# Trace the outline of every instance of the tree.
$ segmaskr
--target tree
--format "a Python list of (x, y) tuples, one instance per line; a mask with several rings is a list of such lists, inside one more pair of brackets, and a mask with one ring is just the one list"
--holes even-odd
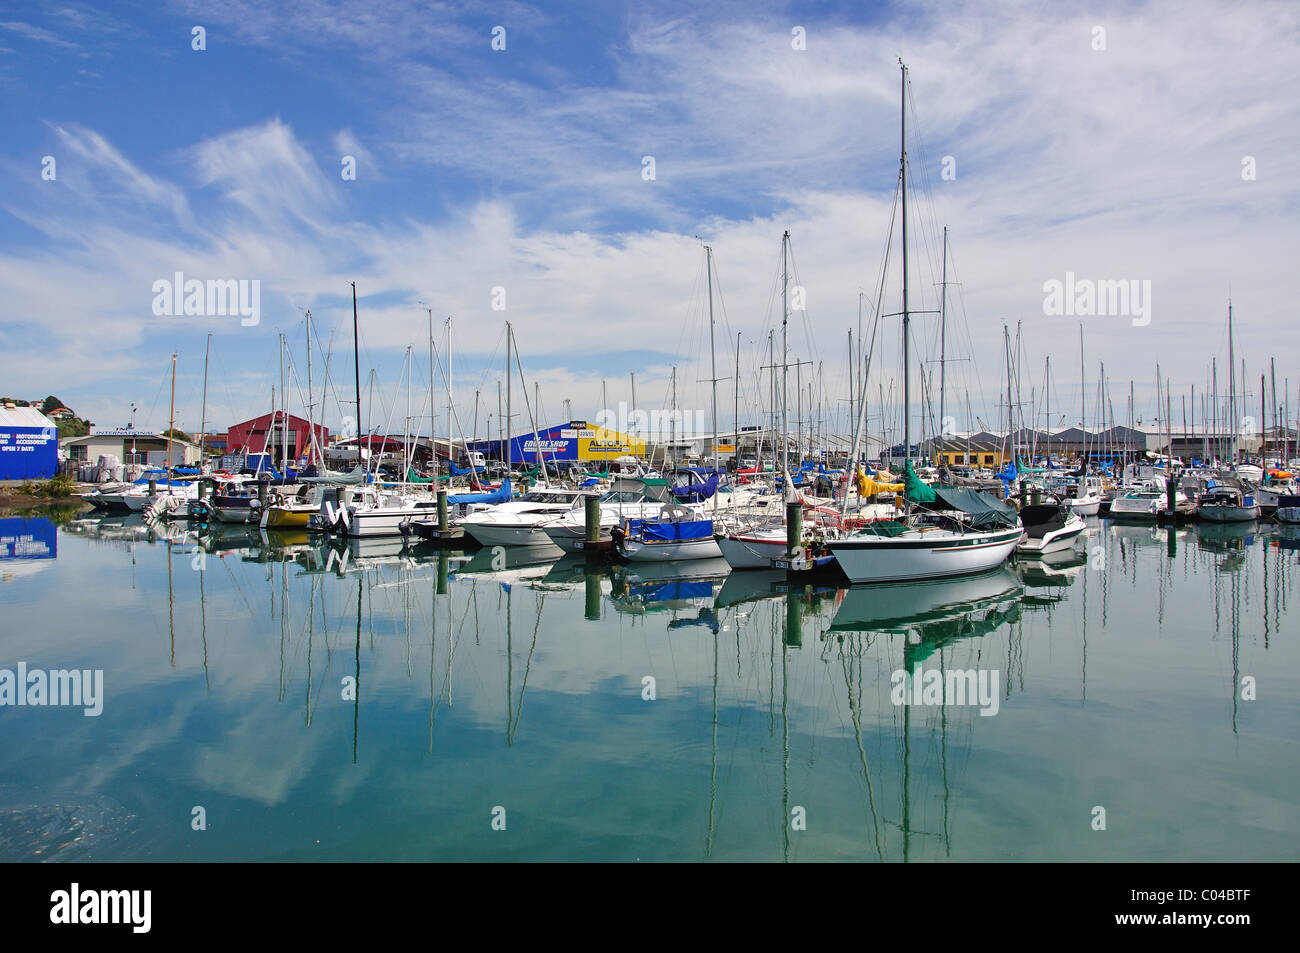
[(179, 440), (191, 441), (192, 438), (186, 433), (178, 429), (170, 428), (163, 431), (163, 436), (165, 437), (170, 436), (172, 439)]
[(50, 411), (67, 406), (54, 396), (50, 395), (44, 399), (39, 408), (41, 412), (48, 414)]

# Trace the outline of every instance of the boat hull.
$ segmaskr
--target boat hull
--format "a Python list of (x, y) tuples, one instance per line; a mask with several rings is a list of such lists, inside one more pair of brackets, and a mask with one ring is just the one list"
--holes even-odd
[(653, 562), (674, 560), (719, 558), (722, 554), (717, 542), (711, 537), (701, 539), (681, 540), (662, 542), (648, 542), (626, 537), (619, 537), (615, 544), (621, 556), (631, 562)]
[(854, 583), (899, 581), (963, 575), (992, 569), (1005, 561), (1022, 537), (1023, 527), (1005, 530), (956, 534), (941, 531), (921, 534), (911, 532), (895, 537), (853, 536), (827, 543), (845, 575)]
[(1200, 506), (1197, 512), (1198, 518), (1204, 521), (1213, 523), (1244, 522), (1258, 520), (1261, 511), (1259, 505), (1247, 506), (1217, 505), (1216, 506)]
[(272, 506), (266, 510), (260, 521), (263, 528), (274, 529), (303, 529), (308, 526), (311, 516), (318, 512), (318, 508), (313, 507), (289, 509), (276, 506)]
[(1081, 519), (1072, 517), (1063, 527), (1047, 532), (1040, 539), (1024, 538), (1015, 548), (1015, 552), (1020, 555), (1031, 556), (1039, 556), (1062, 551), (1072, 548), (1075, 541), (1087, 527)]
[(772, 560), (786, 556), (786, 541), (784, 537), (752, 535), (741, 533), (716, 538), (717, 544), (722, 555), (733, 569), (772, 569)]
[(1100, 496), (1095, 498), (1088, 498), (1072, 499), (1067, 501), (1071, 511), (1076, 515), (1081, 517), (1094, 516), (1098, 515), (1101, 502)]
[(552, 545), (552, 540), (541, 524), (517, 525), (467, 522), (463, 523), (465, 533), (484, 546), (529, 546)]

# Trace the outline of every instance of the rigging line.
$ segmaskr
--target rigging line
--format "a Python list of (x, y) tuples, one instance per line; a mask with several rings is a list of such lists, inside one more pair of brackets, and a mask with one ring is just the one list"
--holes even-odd
[(159, 398), (161, 394), (161, 390), (166, 386), (170, 373), (170, 362), (159, 383), (159, 387), (146, 419), (150, 422), (148, 426), (152, 426), (153, 415)]

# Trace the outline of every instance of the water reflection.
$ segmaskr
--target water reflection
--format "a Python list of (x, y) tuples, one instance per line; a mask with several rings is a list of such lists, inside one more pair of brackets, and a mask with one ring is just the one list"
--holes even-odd
[[(263, 823), (277, 856), (287, 856), (295, 825), (280, 810), (323, 816), (342, 829), (364, 829), (362, 803), (398, 803), (371, 853), (340, 845), (335, 856), (408, 857), (417, 843), (444, 856), (479, 856), (465, 827), (414, 832), (404, 820), (434, 803), (455, 814), (513, 798), (520, 838), (536, 856), (568, 857), (575, 842), (599, 858), (623, 857), (629, 843), (654, 858), (937, 860), (1013, 856), (1095, 858), (1096, 842), (1059, 832), (1060, 794), (1006, 762), (1045, 764), (1087, 786), (1092, 765), (1071, 763), (1076, 728), (1066, 711), (1090, 711), (1089, 731), (1112, 730), (1116, 752), (1141, 742), (1114, 708), (1143, 677), (1184, 715), (1151, 744), (1199, 754), (1215, 723), (1233, 734), (1273, 738), (1281, 729), (1240, 700), (1241, 677), (1266, 668), (1273, 641), (1293, 653), (1284, 636), (1300, 542), (1296, 527), (1167, 529), (1093, 522), (1076, 549), (958, 579), (853, 587), (795, 582), (776, 572), (732, 573), (722, 560), (608, 567), (543, 549), (456, 550), (386, 539), (338, 541), (240, 526), (146, 526), (135, 516), (76, 520), (61, 530), (86, 583), (117, 565), (137, 587), (130, 599), (164, 633), (168, 644), (110, 629), (120, 693), (138, 692), (142, 726), (156, 705), (223, 714), (239, 729), (184, 724), (173, 739), (140, 745), (137, 756), (159, 763), (201, 738), (206, 761), (174, 756), (175, 773), (154, 782), (179, 789), (214, 784), (212, 764), (243, 764), (238, 781), (223, 782), (230, 796), (268, 806)], [(894, 702), (893, 674), (998, 672), (998, 717), (983, 717), (977, 704)], [(1151, 658), (1196, 674), (1210, 691), (1151, 675)], [(252, 832), (214, 851), (232, 860), (256, 854)], [(1007, 799), (1037, 798), (1044, 815), (1004, 817)], [(88, 640), (70, 626), (50, 636), (69, 652)], [(1231, 768), (1257, 788), (1268, 787), (1250, 764)], [(157, 834), (156, 855), (181, 856), (170, 837)], [(1161, 856), (1153, 842), (1138, 846), (1136, 856)], [(105, 792), (129, 802), (112, 780)], [(147, 821), (149, 804), (130, 804)]]

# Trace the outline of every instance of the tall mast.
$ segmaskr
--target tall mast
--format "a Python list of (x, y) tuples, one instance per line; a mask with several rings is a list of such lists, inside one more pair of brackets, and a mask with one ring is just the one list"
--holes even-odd
[(307, 373), (308, 377), (307, 410), (307, 416), (309, 427), (309, 445), (311, 449), (311, 462), (317, 462), (316, 443), (316, 436), (313, 422), (314, 418), (313, 408), (314, 402), (312, 371), (312, 348), (311, 325), (311, 313), (309, 308), (305, 314), (307, 345)]
[(941, 287), (940, 332), (940, 376), (939, 403), (940, 447), (942, 447), (945, 434), (944, 414), (945, 408), (945, 378), (946, 366), (945, 362), (946, 332), (946, 272), (948, 237), (948, 226), (945, 224), (943, 231), (943, 249)]
[(351, 282), (353, 302), (354, 346), (354, 364), (355, 386), (358, 459), (360, 460), (360, 447), (359, 436), (361, 432), (361, 396), (359, 378), (359, 344), (356, 287), (355, 282)]
[(199, 440), (199, 464), (201, 469), (203, 464), (204, 440), (206, 433), (206, 402), (210, 348), (212, 333), (208, 332), (205, 350), (204, 379)]
[[(712, 288), (712, 257), (711, 246), (705, 245), (710, 334), (711, 378), (711, 396), (713, 467), (716, 473), (719, 467), (717, 408), (715, 328)], [(713, 510), (716, 515), (717, 508), (717, 492), (713, 496)]]
[(1044, 433), (1046, 445), (1046, 464), (1050, 469), (1051, 443), (1050, 387), (1050, 354), (1046, 356), (1045, 375), (1045, 424)]
[(1235, 465), (1237, 458), (1237, 418), (1235, 398), (1235, 366), (1233, 335), (1232, 310), (1231, 298), (1228, 305), (1229, 382), (1229, 419), (1232, 429), (1232, 434), (1229, 447), (1230, 451), (1231, 461)]
[(733, 458), (737, 464), (735, 469), (739, 470), (739, 435), (738, 414), (739, 392), (739, 378), (740, 370), (739, 366), (741, 337), (741, 332), (737, 332), (737, 346), (736, 351), (733, 410)]
[[(632, 419), (634, 422), (637, 404), (635, 386), (635, 375), (634, 371), (630, 371), (630, 381), (632, 404), (631, 408), (632, 412)], [(635, 444), (637, 429), (634, 424), (628, 429), (632, 429), (631, 439), (634, 449)]]
[[(446, 319), (446, 345), (448, 357), (446, 378), (448, 406), (448, 447), (450, 456), (452, 437), (454, 432), (453, 425), (453, 416), (454, 412), (453, 405), (452, 376), (452, 316), (448, 315)], [(462, 430), (462, 443), (464, 446), (463, 434)], [(466, 453), (469, 449), (465, 447)], [(430, 399), (432, 403), (432, 393)]]
[(782, 285), (782, 305), (783, 309), (782, 326), (782, 385), (781, 408), (781, 460), (786, 499), (791, 498), (790, 478), (788, 472), (788, 419), (787, 402), (788, 368), (788, 256), (789, 233), (787, 229), (783, 234), (782, 245), (783, 278)]
[[(1275, 363), (1274, 358), (1270, 358), (1270, 395), (1271, 415), (1273, 423), (1274, 445), (1276, 450), (1276, 443), (1279, 435), (1278, 424), (1278, 407), (1276, 396)], [(1284, 469), (1285, 461), (1279, 456), (1279, 469)]]
[[(433, 395), (433, 308), (425, 308), (425, 312), (429, 314), (429, 441), (433, 446), (433, 452), (429, 455), (434, 467), (434, 476), (437, 476), (438, 460), (438, 412), (434, 410)], [(451, 433), (448, 429), (447, 436), (447, 460), (451, 460)], [(497, 399), (500, 400), (500, 385), (497, 384)], [(491, 434), (487, 434), (487, 439), (491, 439)]]
[[(1086, 407), (1086, 375), (1084, 359), (1083, 326), (1081, 321), (1079, 329), (1080, 350), (1081, 388), (1081, 409), (1080, 428), (1082, 435), (1082, 453), (1086, 476), (1087, 452)], [(1082, 481), (1079, 489), (1082, 490)]]
[(904, 440), (905, 460), (910, 460), (910, 361), (909, 338), (910, 329), (907, 228), (907, 163), (906, 140), (906, 93), (907, 67), (900, 61), (901, 78), (900, 87), (900, 173), (901, 195), (902, 275), (902, 308), (904, 392), (903, 396)]
[(1216, 463), (1222, 456), (1223, 451), (1221, 439), (1221, 409), (1218, 402), (1217, 379), (1217, 357), (1212, 357), (1212, 385), (1210, 403), (1210, 428), (1214, 434)]
[[(674, 364), (672, 368), (671, 387), (671, 399), (672, 413), (670, 416), (670, 434), (669, 449), (675, 448), (676, 440), (677, 406), (676, 383), (677, 368)], [(664, 457), (666, 466), (668, 454), (666, 452)]]
[(1006, 423), (1007, 428), (1006, 437), (1008, 452), (1012, 459), (1013, 465), (1015, 462), (1015, 447), (1013, 437), (1013, 423), (1011, 410), (1012, 404), (1012, 363), (1009, 339), (1009, 327), (1004, 323), (1004, 348), (1006, 356), (1007, 366)]
[(506, 321), (506, 391), (505, 440), (503, 447), (506, 467), (509, 468), (512, 462), (512, 448), (510, 444), (511, 426), (511, 413), (512, 371), (510, 366), (512, 334), (511, 323)]
[(404, 430), (404, 465), (402, 483), (408, 482), (414, 448), (410, 436), (411, 415), (410, 410), (410, 394), (413, 365), (413, 345), (407, 345), (407, 377), (406, 400), (406, 410)]
[(281, 396), (281, 472), (282, 476), (286, 476), (288, 467), (288, 454), (287, 439), (288, 431), (287, 408), (287, 389), (284, 357), (285, 343), (285, 336), (282, 332), (279, 336), (280, 342)]
[(175, 392), (175, 379), (177, 355), (173, 352), (172, 359), (170, 418), (167, 446), (168, 450), (168, 486), (171, 487), (171, 479), (173, 438), (175, 430), (174, 402)]

